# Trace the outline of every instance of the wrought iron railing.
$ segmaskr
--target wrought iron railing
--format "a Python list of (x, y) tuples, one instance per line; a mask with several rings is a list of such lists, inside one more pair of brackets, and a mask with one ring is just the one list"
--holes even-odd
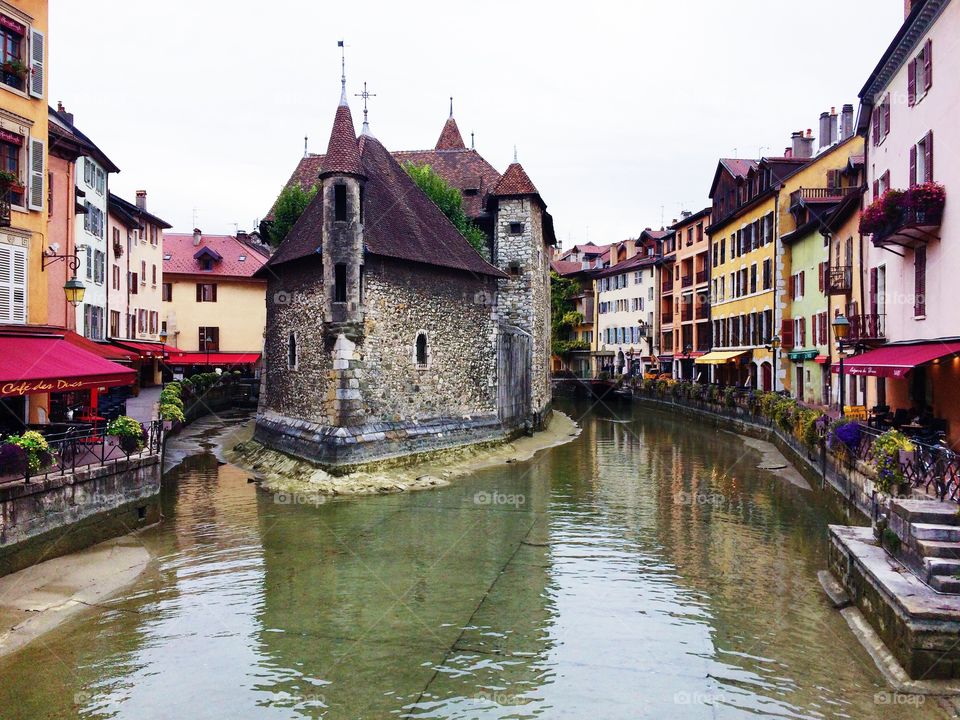
[(701, 284), (707, 282), (709, 279), (710, 272), (709, 269), (704, 269), (696, 272), (695, 279), (697, 284)]
[(827, 279), (827, 287), (828, 293), (834, 294), (839, 293), (846, 293), (850, 291), (852, 286), (852, 270), (851, 266), (835, 266), (829, 268)]
[(885, 314), (881, 313), (879, 314), (862, 314), (854, 315), (849, 318), (850, 325), (849, 334), (850, 343), (862, 340), (881, 340), (885, 338)]
[(693, 283), (693, 275), (692, 274), (688, 275), (681, 276), (681, 286), (685, 288), (691, 286)]
[(163, 440), (163, 421), (155, 420), (143, 425), (146, 434), (140, 449), (122, 443), (118, 438), (107, 435), (104, 427), (76, 427), (60, 433), (53, 433), (45, 436), (49, 450), (44, 465), (33, 472), (26, 461), (19, 466), (0, 467), (0, 484), (22, 481), (27, 482), (42, 480), (54, 476), (70, 474), (88, 467), (105, 466), (124, 460), (160, 454)]
[(938, 210), (934, 209), (928, 210), (917, 208), (904, 208), (897, 219), (891, 222), (881, 229), (873, 233), (871, 241), (875, 244), (882, 244), (895, 235), (907, 229), (920, 228), (931, 228), (940, 227), (942, 220), (942, 209)]

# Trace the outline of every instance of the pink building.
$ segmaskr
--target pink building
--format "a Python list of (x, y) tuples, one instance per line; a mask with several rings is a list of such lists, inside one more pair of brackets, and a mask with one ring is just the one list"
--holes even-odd
[[(905, 21), (862, 89), (860, 126), (866, 133), (866, 165), (868, 188), (865, 198), (864, 222), (879, 207), (892, 208), (877, 228), (863, 227), (865, 289), (861, 304), (848, 308), (852, 339), (864, 353), (846, 361), (846, 373), (860, 377), (860, 390), (865, 391), (867, 404), (889, 405), (892, 409), (931, 406), (935, 415), (948, 420), (951, 436), (960, 438), (960, 343), (950, 341), (960, 337), (960, 317), (956, 312), (957, 283), (960, 276), (960, 194), (960, 163), (956, 162), (960, 140), (960, 43), (960, 0), (906, 0)], [(932, 182), (945, 188), (946, 201), (941, 210), (928, 197), (939, 189)], [(909, 193), (899, 198), (895, 190)]]

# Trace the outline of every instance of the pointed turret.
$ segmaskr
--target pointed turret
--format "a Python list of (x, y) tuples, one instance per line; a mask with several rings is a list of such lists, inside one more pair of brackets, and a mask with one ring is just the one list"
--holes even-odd
[(496, 185), (493, 191), (493, 195), (504, 197), (508, 196), (539, 195), (538, 191), (520, 164), (521, 163), (515, 161), (509, 165), (507, 169)]
[(337, 108), (326, 154), (320, 168), (319, 177), (323, 177), (334, 174), (348, 174), (364, 177), (363, 171), (361, 166), (358, 145), (351, 113), (344, 90)]
[(466, 147), (453, 115), (453, 99), (451, 96), (450, 101), (450, 113), (435, 147), (435, 150), (465, 150)]

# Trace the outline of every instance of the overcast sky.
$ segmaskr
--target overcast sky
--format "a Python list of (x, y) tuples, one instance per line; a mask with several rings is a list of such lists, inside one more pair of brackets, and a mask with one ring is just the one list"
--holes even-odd
[[(512, 159), (513, 148), (553, 213), (561, 243), (620, 240), (704, 206), (718, 157), (781, 154), (793, 130), (816, 128), (820, 111), (852, 102), (902, 21), (903, 0), (734, 0), (673, 0), (669, 2), (406, 2), (370, 0), (347, 2), (212, 0), (50, 0), (50, 103), (63, 102), (79, 126), (122, 170), (110, 180), (112, 189), (132, 201), (135, 189), (148, 189), (150, 210), (185, 232), (196, 222), (207, 233), (249, 229), (266, 212), (302, 154), (305, 134), (312, 152), (324, 152), (339, 94), (340, 60), (337, 39), (346, 38), (348, 91), (353, 95), (368, 81), (372, 132), (391, 150), (433, 148), (447, 114), (449, 96), (453, 95), (455, 116), (467, 143), (473, 130), (478, 151), (502, 173)], [(363, 102), (351, 96), (353, 115), (359, 131)]]

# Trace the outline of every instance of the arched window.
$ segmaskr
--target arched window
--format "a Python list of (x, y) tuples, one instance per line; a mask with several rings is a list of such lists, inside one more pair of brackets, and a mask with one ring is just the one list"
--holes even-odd
[(415, 350), (415, 361), (418, 369), (425, 369), (428, 365), (428, 354), (427, 337), (425, 332), (421, 331), (416, 337)]
[(296, 337), (295, 333), (291, 332), (288, 338), (288, 369), (297, 369), (298, 360), (297, 345)]

